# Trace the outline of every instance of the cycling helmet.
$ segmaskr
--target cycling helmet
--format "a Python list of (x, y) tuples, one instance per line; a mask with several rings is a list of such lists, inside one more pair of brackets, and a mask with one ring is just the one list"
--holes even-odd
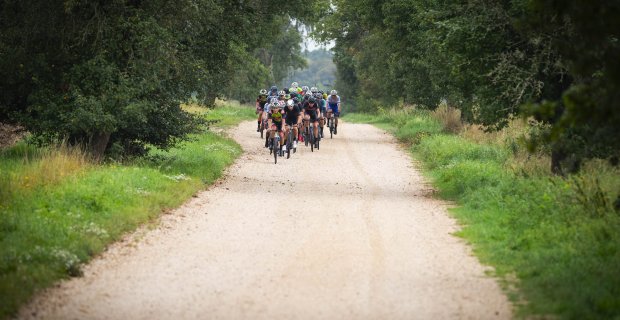
[(298, 103), (299, 101), (298, 97), (296, 96), (295, 96), (292, 98), (293, 102)]
[(310, 103), (316, 103), (316, 99), (315, 98), (311, 96), (308, 101)]
[(338, 94), (336, 90), (331, 90), (330, 95), (337, 95)]
[(284, 96), (286, 94), (284, 90), (282, 90), (278, 92), (279, 97), (280, 96)]
[(273, 93), (277, 93), (278, 89), (276, 86), (272, 86), (270, 89), (270, 92)]
[(308, 92), (304, 95), (305, 98), (309, 98), (313, 95), (309, 92)]
[(296, 87), (293, 87), (289, 88), (289, 93), (297, 93), (297, 89)]
[(302, 91), (307, 92), (309, 91), (309, 87), (307, 86), (303, 86), (302, 89)]
[(318, 90), (318, 88), (314, 87), (313, 87), (309, 90), (313, 93), (316, 93)]
[(323, 93), (322, 97), (323, 95), (323, 99), (327, 99), (328, 98), (328, 94), (327, 93)]
[(271, 98), (271, 99), (270, 103), (273, 104), (277, 104), (278, 103), (278, 99), (276, 98)]
[(299, 86), (297, 82), (292, 82), (291, 87), (296, 88)]
[(293, 107), (295, 103), (294, 100), (289, 99), (286, 103), (288, 107)]
[(290, 94), (286, 94), (285, 93), (284, 98), (287, 100), (291, 99), (291, 95)]
[(323, 98), (322, 94), (317, 92), (317, 93), (314, 94), (314, 97), (317, 99), (321, 99)]
[(266, 89), (262, 89), (258, 92), (262, 95), (266, 95), (267, 94), (267, 90)]
[(280, 100), (279, 102), (278, 100), (278, 107), (284, 107), (285, 105), (285, 101)]

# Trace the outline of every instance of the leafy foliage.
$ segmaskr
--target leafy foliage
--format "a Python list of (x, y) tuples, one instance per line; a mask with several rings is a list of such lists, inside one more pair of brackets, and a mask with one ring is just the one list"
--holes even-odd
[[(620, 17), (620, 6), (617, 1), (598, 1), (594, 2), (525, 0), (497, 1), (477, 0), (456, 2), (452, 1), (401, 0), (385, 2), (372, 0), (359, 1), (335, 0), (332, 8), (318, 25), (317, 36), (322, 40), (335, 40), (334, 54), (338, 72), (336, 87), (355, 103), (358, 110), (372, 111), (383, 105), (412, 104), (434, 108), (442, 101), (461, 110), (462, 119), (494, 129), (504, 127), (512, 117), (531, 114), (553, 126), (545, 141), (551, 142), (556, 166), (568, 158), (617, 157), (620, 149), (618, 127), (620, 74), (618, 34)], [(571, 143), (575, 139), (584, 143)]]
[[(125, 0), (103, 1), (81, 0), (24, 1), (5, 0), (0, 3), (0, 54), (0, 121), (20, 123), (43, 140), (67, 137), (72, 143), (87, 142), (98, 156), (111, 147), (124, 153), (145, 154), (147, 144), (166, 149), (200, 128), (201, 119), (183, 111), (178, 105), (192, 97), (212, 106), (216, 97), (224, 95), (230, 83), (235, 80), (235, 86), (269, 78), (266, 74), (273, 73), (275, 77), (284, 77), (281, 70), (272, 70), (273, 64), (262, 64), (254, 52), (263, 47), (274, 51), (279, 60), (275, 65), (281, 68), (303, 66), (303, 61), (293, 48), (299, 47), (298, 32), (291, 26), (290, 17), (304, 22), (321, 14), (316, 8), (324, 7), (320, 0), (312, 1), (302, 6), (300, 1), (258, 1), (248, 2), (193, 0), (171, 1), (145, 1)], [(237, 75), (237, 70), (248, 70), (245, 75)]]

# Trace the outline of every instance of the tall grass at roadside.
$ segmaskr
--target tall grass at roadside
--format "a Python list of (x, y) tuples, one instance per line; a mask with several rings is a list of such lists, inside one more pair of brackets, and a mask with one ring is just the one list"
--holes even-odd
[[(565, 179), (549, 174), (548, 156), (543, 153), (529, 155), (521, 138), (528, 134), (528, 124), (520, 120), (513, 121), (508, 128), (499, 132), (486, 133), (478, 127), (465, 126), (455, 135), (445, 134), (445, 124), (433, 115), (431, 120), (442, 124), (418, 141), (400, 138), (409, 144), (416, 158), (422, 161), (425, 171), (432, 179), (441, 197), (455, 201), (459, 206), (451, 211), (464, 227), (458, 234), (472, 243), (476, 254), (482, 261), (495, 267), (513, 301), (517, 304), (519, 316), (544, 316), (574, 319), (620, 318), (620, 219), (620, 214), (614, 207), (620, 188), (620, 169), (601, 161), (589, 161), (580, 172)], [(402, 120), (381, 119), (403, 130)], [(428, 119), (416, 115), (403, 123), (412, 123)]]
[(461, 110), (449, 106), (444, 102), (439, 105), (431, 114), (433, 118), (440, 122), (443, 126), (443, 132), (455, 134), (460, 132), (463, 126), (461, 119)]
[(53, 185), (67, 177), (78, 173), (86, 169), (90, 166), (88, 159), (88, 155), (79, 148), (75, 147), (70, 147), (63, 143), (43, 148), (37, 148), (24, 142), (19, 142), (18, 144), (6, 150), (0, 151), (0, 157), (3, 159), (0, 162), (0, 206), (8, 201), (16, 194), (27, 194), (31, 190), (42, 186)]
[[(95, 164), (87, 162), (88, 157), (79, 150), (66, 147), (40, 149), (22, 143), (0, 152), (0, 191), (0, 292), (0, 318), (6, 318), (13, 314), (36, 290), (47, 287), (59, 279), (80, 274), (80, 265), (104, 249), (106, 245), (145, 222), (155, 218), (164, 210), (178, 206), (196, 192), (220, 177), (223, 169), (241, 154), (241, 148), (233, 141), (213, 132), (194, 135), (190, 140), (168, 151), (153, 149), (149, 157), (125, 164)], [(221, 106), (209, 114), (218, 116), (222, 123), (230, 125), (248, 119), (240, 109)]]

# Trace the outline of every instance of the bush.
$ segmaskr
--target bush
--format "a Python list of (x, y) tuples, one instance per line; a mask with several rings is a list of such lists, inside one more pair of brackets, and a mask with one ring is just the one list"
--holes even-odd
[(458, 108), (450, 107), (445, 103), (443, 103), (430, 114), (443, 125), (443, 131), (447, 133), (456, 134), (460, 132), (463, 126), (461, 119), (461, 112)]

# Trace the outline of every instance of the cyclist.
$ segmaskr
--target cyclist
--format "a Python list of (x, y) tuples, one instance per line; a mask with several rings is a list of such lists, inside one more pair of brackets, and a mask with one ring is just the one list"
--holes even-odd
[(318, 120), (320, 116), (320, 111), (314, 97), (309, 97), (309, 99), (304, 103), (303, 107), (306, 120), (312, 122), (314, 125), (313, 136), (315, 137), (315, 141), (319, 139), (318, 132)]
[(327, 103), (326, 102), (323, 98), (322, 94), (318, 92), (317, 91), (314, 95), (315, 98), (319, 109), (320, 111), (319, 123), (320, 129), (320, 134), (321, 138), (324, 138), (323, 133), (325, 122), (324, 115), (328, 114), (327, 113), (326, 107)]
[(285, 99), (285, 94), (286, 94), (284, 90), (280, 90), (278, 93), (278, 100), (282, 101), (283, 100)]
[(287, 101), (285, 111), (285, 124), (286, 124), (284, 136), (284, 151), (286, 151), (286, 140), (288, 136), (288, 133), (291, 128), (293, 129), (293, 138), (294, 136), (293, 148), (296, 148), (298, 143), (298, 125), (301, 121), (301, 111), (293, 99)]
[(262, 88), (259, 92), (259, 96), (257, 97), (256, 104), (256, 114), (258, 115), (257, 122), (258, 123), (257, 132), (261, 131), (260, 130), (264, 107), (267, 102), (267, 90)]
[(271, 113), (268, 120), (269, 126), (272, 130), (271, 129), (270, 139), (275, 139), (276, 132), (280, 137), (280, 147), (282, 146), (284, 138), (282, 130), (283, 122), (283, 115), (280, 109), (282, 104), (276, 102), (272, 107)]
[(271, 98), (278, 98), (278, 89), (275, 85), (271, 87), (269, 92), (268, 95), (268, 99), (270, 102)]
[(327, 99), (327, 103), (329, 108), (328, 112), (331, 111), (331, 112), (335, 118), (334, 130), (334, 134), (337, 134), (338, 120), (340, 113), (341, 109), (340, 111), (341, 102), (340, 98), (338, 95), (336, 90), (331, 90), (329, 97)]
[(271, 126), (269, 124), (269, 120), (272, 110), (273, 106), (277, 105), (278, 101), (277, 98), (272, 98), (269, 102), (265, 104), (263, 112), (263, 123), (265, 123), (266, 134), (265, 135), (265, 143), (264, 147), (268, 147), (269, 138), (271, 130)]

